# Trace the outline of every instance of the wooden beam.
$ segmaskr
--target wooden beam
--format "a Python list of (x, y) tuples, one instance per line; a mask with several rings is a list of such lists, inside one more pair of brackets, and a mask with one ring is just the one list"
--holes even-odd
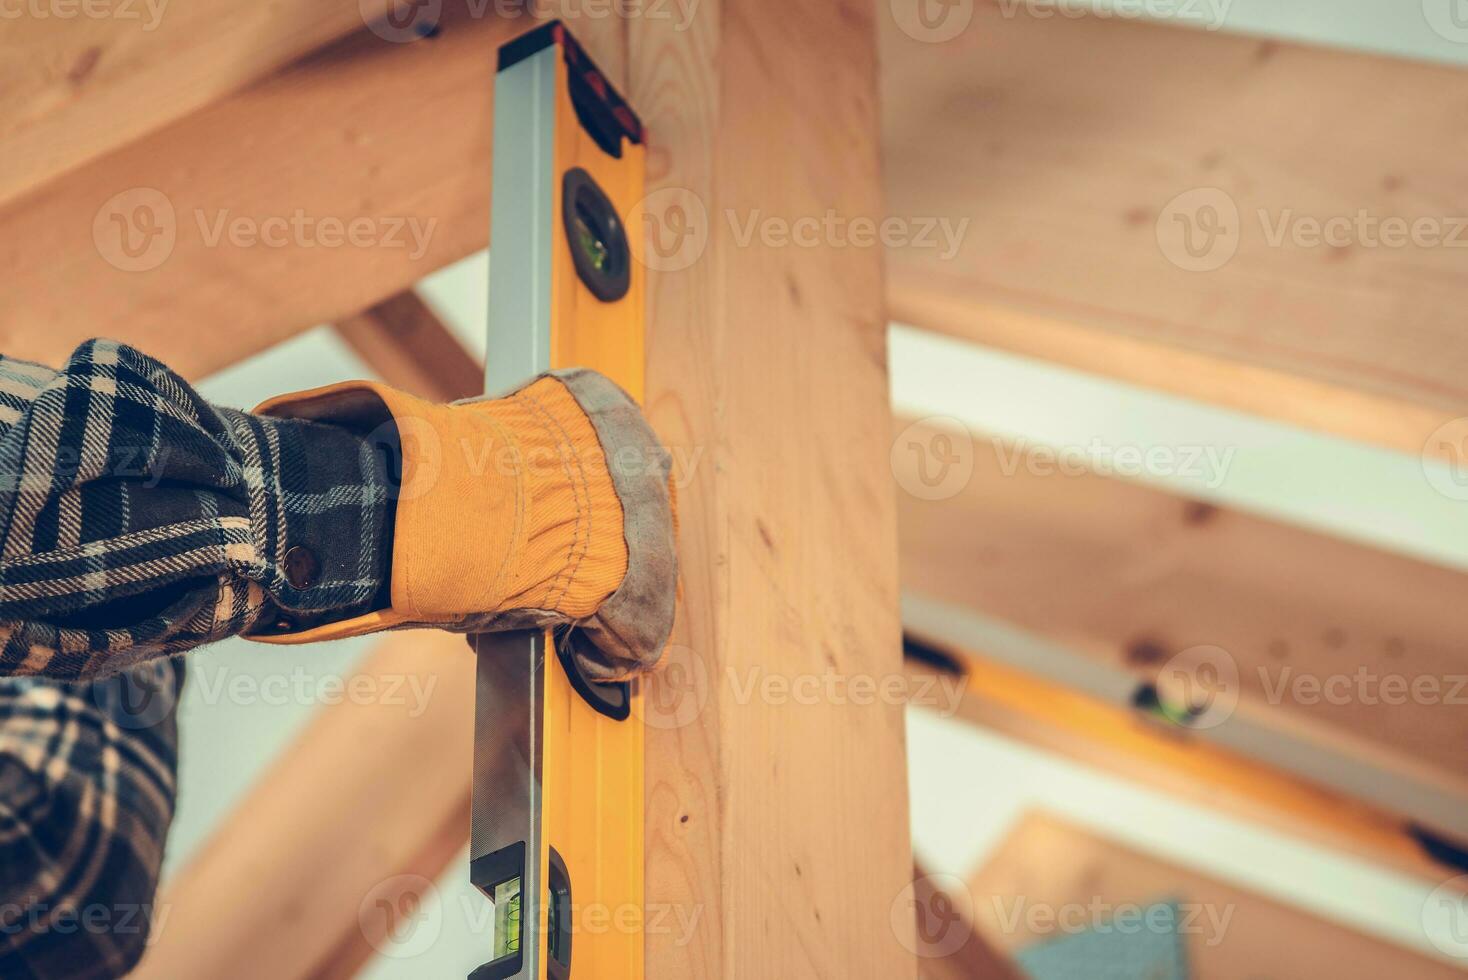
[(334, 327), (345, 342), (387, 383), (424, 398), (444, 402), (465, 398), (483, 392), (483, 368), (465, 349), (458, 339), (415, 292), (407, 291), (387, 299), (356, 315), (337, 322)]
[[(918, 236), (889, 255), (889, 303), (894, 319), (1085, 370), (1417, 454), (1441, 423), (1468, 414), (1468, 344), (1456, 315), (1468, 299), (1460, 247), (1426, 244), (1380, 245), (1379, 230), (1355, 231), (1356, 218), (1404, 220), (1468, 246), (1468, 192), (1453, 164), (1465, 147), (1456, 107), (1468, 97), (1468, 71), (1121, 18), (1034, 16), (1029, 6), (979, 0), (968, 28), (946, 43), (922, 43), (889, 22), (883, 38), (884, 143), (889, 213), (899, 218), (967, 223), (954, 250), (939, 236)], [(1309, 222), (1346, 219), (1345, 245), (1311, 245)], [(1222, 262), (1212, 271), (1190, 271), (1180, 236), (1190, 220), (1205, 263)], [(1211, 239), (1199, 223), (1216, 215), (1223, 234)]]
[[(1171, 900), (1185, 904), (1186, 929), (1177, 929), (1186, 950), (1187, 975), (1198, 980), (1233, 980), (1240, 977), (1291, 977), (1328, 976), (1342, 980), (1369, 980), (1393, 976), (1440, 980), (1463, 977), (1459, 968), (1238, 886), (1149, 855), (1045, 813), (1033, 813), (1025, 817), (995, 851), (988, 863), (971, 877), (969, 885), (979, 929), (995, 945), (1010, 952), (1071, 934), (1065, 923), (1102, 927), (1122, 921), (1113, 917), (1118, 907), (1144, 907)], [(1046, 925), (1044, 918), (1025, 914), (1026, 909), (1065, 914)]]
[(5, 167), (0, 170), (0, 206), (124, 144), (140, 138), (277, 71), (304, 54), (363, 27), (386, 10), (388, 0), (363, 0), (363, 4), (257, 3), (250, 0), (221, 0), (207, 6), (140, 0), (134, 3), (16, 5), (5, 19), (5, 30), (0, 37), (0, 142), (4, 147)]
[[(955, 716), (973, 724), (1196, 805), (1217, 811), (1434, 882), (1450, 871), (1430, 858), (1398, 817), (1310, 784), (1269, 765), (1197, 739), (1131, 712), (985, 657), (980, 651), (946, 648), (963, 671), (964, 683)], [(943, 672), (909, 660), (908, 668), (917, 691), (944, 679)]]
[(351, 976), (374, 955), (387, 930), (402, 926), (378, 909), (413, 909), (413, 882), (434, 879), (467, 842), (473, 726), (474, 661), (462, 636), (425, 630), (389, 634), (345, 683), (344, 691), (359, 693), (323, 708), (158, 898), (170, 916), (134, 976), (142, 980), (185, 977), (240, 978), (268, 976), (282, 980)]
[(446, 10), (436, 38), (392, 45), (366, 29), (273, 77), (89, 163), (0, 210), (0, 262), (8, 270), (5, 302), (0, 305), (0, 334), (7, 354), (55, 364), (88, 336), (110, 335), (162, 357), (188, 378), (198, 378), (309, 327), (342, 319), (409, 288), (426, 274), (484, 247), (488, 233), (493, 50), (521, 26), (493, 15), (493, 3), (484, 17)]
[[(1455, 614), (1466, 578), (1457, 572), (1114, 479), (1045, 471), (1043, 462), (982, 439), (975, 441), (973, 476), (964, 489), (948, 499), (929, 501), (899, 494), (903, 590), (983, 617), (1045, 645), (1045, 657), (1075, 657), (1068, 671), (1074, 685), (1090, 684), (1093, 693), (1124, 703), (1143, 683), (1167, 684), (1174, 656), (1194, 648), (1222, 648), (1222, 665), (1238, 674), (1219, 724), (1193, 734), (1226, 743), (1245, 732), (1271, 732), (1273, 738), (1248, 749), (1296, 769), (1295, 745), (1340, 764), (1341, 772), (1311, 771), (1304, 775), (1334, 785), (1351, 776), (1354, 796), (1375, 793), (1374, 804), (1463, 839), (1462, 800), (1468, 792), (1468, 762), (1454, 748), (1468, 738), (1468, 718), (1460, 704), (1468, 662)], [(917, 487), (916, 456), (897, 453), (899, 483)], [(1380, 790), (1397, 784), (1413, 791), (1382, 799)], [(1039, 670), (1040, 662), (1028, 649), (1018, 654)], [(929, 439), (921, 427), (903, 438)], [(1005, 653), (991, 643), (985, 653)]]
[(881, 254), (874, 248), (778, 246), (778, 236), (740, 236), (750, 220), (818, 221), (827, 213), (880, 215), (874, 4), (788, 4), (777, 13), (758, 0), (708, 0), (684, 27), (671, 18), (629, 20), (628, 95), (648, 125), (650, 194), (645, 222), (628, 221), (669, 251), (648, 256), (649, 404), (654, 423), (693, 474), (679, 489), (683, 605), (669, 672), (652, 682), (651, 704), (676, 704), (690, 678), (707, 678), (700, 709), (683, 726), (648, 727), (647, 900), (701, 910), (700, 927), (689, 944), (647, 935), (649, 978), (915, 977), (910, 933), (890, 922), (890, 904), (911, 880), (902, 710), (870, 699), (783, 697), (779, 686), (800, 678), (896, 676), (901, 669), (892, 490), (886, 464), (888, 411)]

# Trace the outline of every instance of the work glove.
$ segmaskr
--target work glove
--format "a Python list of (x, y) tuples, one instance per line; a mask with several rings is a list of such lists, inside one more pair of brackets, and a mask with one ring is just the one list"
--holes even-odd
[(372, 381), (347, 382), (271, 399), (255, 409), (258, 414), (333, 423), (376, 441), (396, 437), (402, 468), (392, 529), (390, 599), (376, 611), (303, 629), (253, 633), (251, 639), (279, 643), (302, 643), (420, 625), (469, 632), (577, 626), (592, 644), (575, 644), (580, 667), (592, 681), (616, 681), (655, 666), (672, 628), (677, 573), (670, 459), (631, 398), (605, 376), (588, 369), (548, 372), (507, 395), (436, 405)]

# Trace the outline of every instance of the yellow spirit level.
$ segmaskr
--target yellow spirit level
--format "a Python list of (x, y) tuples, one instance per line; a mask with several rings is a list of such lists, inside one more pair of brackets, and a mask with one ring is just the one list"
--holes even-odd
[[(494, 906), (487, 962), (471, 974), (471, 980), (640, 980), (643, 974), (643, 736), (637, 684), (593, 684), (581, 675), (570, 649), (579, 637), (533, 631), (479, 635), (470, 878)], [(621, 219), (643, 196), (644, 148), (639, 120), (560, 23), (552, 21), (501, 48), (494, 103), (494, 159), (486, 391), (505, 393), (548, 369), (578, 365), (600, 370), (640, 401), (644, 385), (644, 291)]]

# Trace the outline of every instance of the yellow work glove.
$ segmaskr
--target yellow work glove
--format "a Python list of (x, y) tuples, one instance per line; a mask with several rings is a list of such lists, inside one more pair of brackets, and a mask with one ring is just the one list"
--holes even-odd
[(394, 519), (388, 608), (303, 630), (252, 634), (252, 639), (283, 643), (309, 642), (408, 626), (433, 626), (467, 632), (578, 625), (597, 649), (581, 655), (581, 668), (594, 680), (619, 680), (655, 664), (671, 631), (676, 583), (675, 529), (669, 480), (670, 460), (635, 404), (617, 385), (593, 370), (577, 369), (547, 373), (507, 396), (436, 405), (375, 382), (349, 382), (274, 398), (255, 409), (260, 414), (332, 423), (372, 437), (394, 429), (401, 447), (402, 475)]

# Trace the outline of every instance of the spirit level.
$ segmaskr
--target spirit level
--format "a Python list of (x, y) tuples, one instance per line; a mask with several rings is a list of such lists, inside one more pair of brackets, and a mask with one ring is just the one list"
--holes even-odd
[[(470, 878), (494, 906), (487, 962), (471, 974), (471, 980), (566, 980), (640, 980), (643, 972), (643, 737), (637, 684), (591, 684), (579, 672), (567, 645), (585, 640), (533, 631), (476, 636), (478, 658)], [(560, 23), (552, 21), (501, 48), (494, 107), (494, 160), (486, 390), (504, 393), (547, 369), (572, 365), (596, 368), (639, 400), (643, 393), (643, 282), (633, 263), (622, 218), (643, 195), (644, 150), (639, 120)]]

